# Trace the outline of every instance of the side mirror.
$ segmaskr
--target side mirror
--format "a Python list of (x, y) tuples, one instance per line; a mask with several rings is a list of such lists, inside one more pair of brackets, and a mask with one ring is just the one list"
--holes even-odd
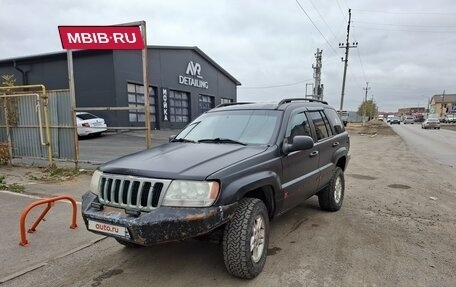
[(283, 146), (283, 153), (288, 154), (295, 151), (306, 150), (313, 148), (314, 144), (314, 142), (312, 138), (308, 136), (297, 136), (293, 137), (293, 142), (292, 144), (284, 143)]
[(173, 135), (169, 136), (169, 142), (170, 142), (175, 139), (176, 135)]

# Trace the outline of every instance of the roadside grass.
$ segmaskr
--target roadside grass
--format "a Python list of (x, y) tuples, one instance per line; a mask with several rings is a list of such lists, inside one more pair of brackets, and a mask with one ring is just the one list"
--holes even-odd
[(83, 169), (67, 168), (61, 168), (54, 166), (50, 166), (52, 167), (43, 168), (41, 173), (37, 174), (29, 175), (29, 179), (33, 180), (45, 182), (49, 182), (64, 181), (70, 180), (82, 174), (91, 174), (93, 171)]
[(4, 176), (0, 176), (0, 190), (7, 190), (12, 192), (21, 193), (25, 191), (25, 186), (22, 185), (17, 183), (10, 184), (6, 183), (5, 177)]

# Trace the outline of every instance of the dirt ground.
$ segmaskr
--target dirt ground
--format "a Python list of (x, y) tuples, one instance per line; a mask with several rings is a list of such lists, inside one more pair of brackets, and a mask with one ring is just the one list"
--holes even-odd
[(382, 121), (374, 120), (367, 122), (363, 125), (362, 123), (349, 123), (347, 127), (351, 134), (355, 133), (357, 134), (366, 135), (370, 135), (374, 136), (379, 135), (396, 135), (396, 134), (388, 125), (388, 124)]
[(456, 286), (456, 239), (456, 186), (453, 180), (456, 175), (456, 169), (427, 160), (412, 150), (387, 126), (379, 129), (376, 137), (369, 136), (365, 129), (360, 132), (358, 127), (348, 127), (352, 137), (353, 158), (346, 173), (347, 187), (346, 208), (357, 212), (356, 221), (352, 223), (356, 231), (363, 234), (361, 243), (352, 242), (353, 246), (359, 245), (351, 254), (357, 249), (364, 255), (355, 263), (361, 270), (365, 269), (364, 281), (379, 286)]
[[(319, 209), (317, 199), (312, 198), (271, 223), (271, 237), (265, 269), (256, 279), (248, 281), (239, 280), (228, 275), (225, 270), (219, 246), (199, 241), (191, 241), (156, 246), (136, 251), (127, 250), (111, 239), (106, 239), (70, 255), (50, 260), (43, 267), (20, 276), (3, 284), (7, 286), (126, 286), (134, 282), (135, 286), (356, 286), (456, 286), (456, 183), (456, 169), (433, 162), (416, 153), (387, 127), (374, 125), (365, 127), (349, 124), (352, 158), (345, 173), (346, 183), (346, 193), (343, 208), (337, 213), (324, 212)], [(26, 192), (33, 192), (36, 185), (27, 185)], [(80, 186), (85, 186), (88, 182), (76, 182)], [(57, 187), (66, 183), (56, 183)]]

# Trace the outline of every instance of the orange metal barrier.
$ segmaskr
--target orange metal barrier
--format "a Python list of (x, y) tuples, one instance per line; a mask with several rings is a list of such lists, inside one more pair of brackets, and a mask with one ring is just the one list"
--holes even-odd
[(56, 197), (39, 200), (27, 206), (23, 211), (21, 215), (20, 222), (20, 228), (21, 240), (19, 245), (24, 246), (28, 244), (26, 237), (25, 228), (25, 221), (26, 217), (30, 210), (39, 205), (48, 203), (46, 207), (28, 231), (30, 233), (34, 233), (36, 230), (36, 228), (41, 221), (57, 200), (69, 200), (71, 203), (73, 208), (72, 217), (72, 223), (70, 227), (71, 229), (75, 229), (77, 227), (76, 220), (77, 210), (76, 201), (72, 197), (68, 196), (58, 196)]

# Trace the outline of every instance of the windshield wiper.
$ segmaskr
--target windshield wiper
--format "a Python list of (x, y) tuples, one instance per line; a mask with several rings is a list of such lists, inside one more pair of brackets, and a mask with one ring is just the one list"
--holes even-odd
[(175, 139), (177, 138), (174, 139), (170, 141), (173, 142), (180, 142), (191, 143), (195, 143), (195, 141), (186, 139), (184, 138)]
[(231, 139), (225, 138), (215, 138), (211, 139), (204, 139), (198, 140), (198, 143), (202, 143), (200, 142), (207, 143), (230, 143), (234, 144), (247, 145), (247, 144), (242, 142)]

